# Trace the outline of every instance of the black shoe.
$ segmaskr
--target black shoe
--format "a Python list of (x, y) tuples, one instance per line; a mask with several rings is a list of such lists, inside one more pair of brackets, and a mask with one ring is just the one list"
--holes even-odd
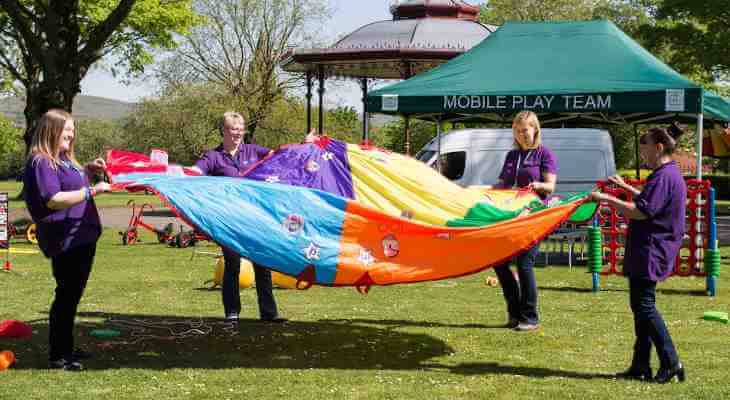
[(225, 316), (225, 322), (228, 323), (236, 325), (239, 323), (239, 315), (237, 314), (232, 313)]
[(676, 366), (667, 369), (663, 368), (659, 369), (656, 376), (654, 378), (655, 382), (662, 384), (672, 381), (675, 376), (677, 377), (679, 382), (684, 382), (686, 378), (685, 371), (682, 363), (678, 363)]
[(519, 321), (517, 319), (513, 318), (509, 318), (508, 322), (502, 327), (510, 329), (514, 329), (519, 325)]
[(71, 357), (72, 360), (85, 360), (90, 359), (94, 357), (94, 354), (92, 353), (79, 348), (77, 348), (73, 350)]
[(64, 359), (63, 358), (58, 360), (49, 360), (49, 369), (62, 369), (66, 371), (76, 372), (83, 371), (84, 369), (83, 365), (77, 361)]
[(279, 324), (287, 322), (288, 320), (287, 318), (279, 317), (274, 317), (272, 318), (261, 318), (261, 322), (276, 324)]
[(641, 369), (632, 367), (627, 370), (623, 372), (617, 374), (614, 376), (618, 379), (632, 380), (647, 381), (652, 381), (652, 373), (651, 368)]

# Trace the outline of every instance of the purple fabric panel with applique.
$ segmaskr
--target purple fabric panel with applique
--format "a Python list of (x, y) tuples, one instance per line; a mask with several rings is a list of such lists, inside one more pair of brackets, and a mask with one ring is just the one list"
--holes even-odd
[(347, 155), (347, 147), (346, 143), (326, 138), (322, 138), (315, 143), (284, 146), (275, 151), (266, 161), (255, 166), (250, 170), (246, 172), (245, 177), (254, 180), (272, 183), (281, 183), (321, 190), (354, 200), (354, 191), (350, 167)]

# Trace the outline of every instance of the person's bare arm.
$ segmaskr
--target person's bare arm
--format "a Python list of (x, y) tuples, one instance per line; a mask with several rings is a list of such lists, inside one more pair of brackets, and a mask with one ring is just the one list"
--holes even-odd
[(100, 182), (90, 188), (84, 187), (78, 190), (59, 192), (54, 195), (46, 204), (49, 209), (56, 210), (63, 210), (74, 206), (81, 203), (87, 199), (87, 196), (92, 196), (96, 194), (111, 191), (111, 186), (105, 182)]
[(592, 192), (590, 198), (591, 200), (599, 202), (603, 201), (614, 207), (619, 212), (628, 218), (636, 220), (643, 220), (647, 219), (647, 216), (639, 210), (634, 202), (627, 202), (605, 193), (597, 192)]
[(608, 181), (613, 184), (620, 187), (629, 192), (634, 196), (636, 196), (640, 194), (640, 190), (626, 183), (620, 176), (616, 175), (608, 178)]
[(555, 187), (557, 179), (557, 175), (552, 173), (543, 173), (544, 182), (532, 182), (528, 187), (541, 194), (547, 195), (551, 194), (555, 191)]

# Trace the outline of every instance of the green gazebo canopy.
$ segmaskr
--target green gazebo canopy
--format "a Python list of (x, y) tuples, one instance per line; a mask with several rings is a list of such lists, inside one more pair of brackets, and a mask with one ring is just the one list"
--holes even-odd
[(702, 112), (705, 120), (730, 121), (730, 101), (704, 89), (681, 75), (648, 52), (609, 21), (586, 21), (581, 22), (507, 23), (486, 39), (466, 53), (434, 69), (401, 82), (371, 92), (368, 97), (368, 111), (422, 117), (438, 115), (443, 119), (470, 119), (499, 120), (520, 110), (531, 110), (541, 114), (586, 121), (639, 123), (664, 119), (693, 119)]

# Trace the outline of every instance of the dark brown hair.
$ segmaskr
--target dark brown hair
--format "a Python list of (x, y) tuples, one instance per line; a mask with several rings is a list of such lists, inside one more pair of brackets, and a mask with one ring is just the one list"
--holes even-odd
[(645, 144), (648, 137), (653, 144), (662, 144), (664, 147), (664, 154), (669, 155), (673, 154), (676, 150), (678, 141), (684, 132), (682, 127), (676, 121), (666, 128), (657, 128), (659, 127), (652, 128), (640, 138), (640, 143)]

